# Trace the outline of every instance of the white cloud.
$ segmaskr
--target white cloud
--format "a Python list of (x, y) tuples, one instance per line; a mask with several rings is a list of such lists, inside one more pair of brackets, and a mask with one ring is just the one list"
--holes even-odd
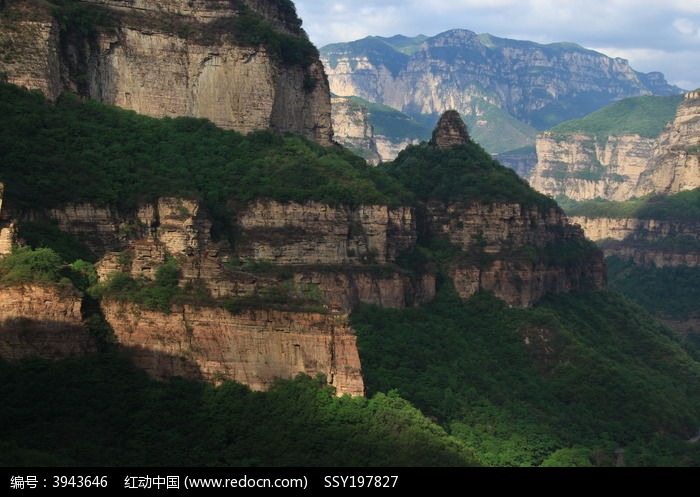
[(700, 36), (700, 31), (697, 26), (694, 22), (686, 18), (679, 18), (674, 21), (673, 25), (676, 30), (683, 35), (688, 36)]

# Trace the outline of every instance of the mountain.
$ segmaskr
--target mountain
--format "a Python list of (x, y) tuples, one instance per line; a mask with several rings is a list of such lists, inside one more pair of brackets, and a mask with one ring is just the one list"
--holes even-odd
[(409, 116), (387, 106), (372, 103), (358, 97), (333, 97), (332, 102), (332, 109), (333, 127), (336, 141), (374, 164), (395, 159), (399, 152), (409, 145), (418, 143), (429, 138), (432, 130)]
[(206, 118), (225, 128), (245, 132), (269, 129), (297, 133), (324, 144), (330, 144), (332, 137), (330, 109), (327, 81), (316, 50), (303, 31), (293, 4), (287, 0), (272, 1), (250, 0), (235, 2), (219, 0), (135, 1), (103, 0), (40, 2), (21, 0), (9, 0), (0, 6), (0, 73), (6, 81), (41, 91), (52, 100), (67, 91), (156, 117), (192, 116)]
[[(430, 143), (408, 147), (394, 162), (375, 169), (342, 149), (322, 148), (302, 138), (265, 133), (243, 136), (191, 118), (157, 120), (66, 95), (51, 104), (39, 96), (4, 84), (0, 100), (6, 131), (0, 139), (0, 177), (4, 179), (3, 221), (26, 246), (0, 260), (0, 337), (2, 392), (0, 443), (5, 459), (56, 464), (322, 465), (414, 465), (615, 465), (617, 447), (626, 447), (626, 464), (697, 464), (694, 446), (685, 442), (697, 428), (699, 367), (682, 341), (625, 300), (605, 292), (602, 257), (555, 205), (475, 145), (454, 112), (444, 115)], [(88, 354), (51, 363), (27, 359), (37, 355), (56, 360), (66, 355)], [(369, 394), (371, 399), (334, 398), (336, 393)], [(163, 381), (152, 383), (134, 365)], [(300, 372), (316, 377), (289, 380)]]
[[(361, 302), (399, 308), (431, 301), (436, 292), (436, 266), (401, 268), (401, 259), (416, 251), (419, 234), (447, 235), (461, 255), (447, 271), (465, 299), (485, 288), (514, 305), (531, 306), (548, 293), (604, 286), (601, 254), (586, 243), (581, 232), (567, 225), (563, 212), (468, 140), (460, 150), (439, 152), (426, 144), (410, 162), (413, 168), (429, 160), (436, 192), (426, 218), (420, 213), (413, 193), (431, 187), (418, 170), (397, 168), (394, 177), (341, 150), (317, 148), (299, 138), (252, 134), (250, 138), (221, 130), (204, 121), (181, 119), (160, 121), (64, 96), (53, 106), (38, 96), (4, 85), (1, 111), (10, 131), (2, 137), (5, 231), (16, 228), (18, 236), (38, 249), (47, 245), (65, 253), (64, 232), (75, 238), (66, 257), (71, 264), (80, 256), (92, 261), (100, 315), (142, 366), (158, 377), (175, 374), (210, 379), (222, 376), (263, 390), (276, 377), (323, 373), (339, 393), (362, 394), (363, 387), (354, 335), (346, 322), (348, 313)], [(444, 154), (452, 154), (453, 167), (463, 168), (461, 181), (446, 174)], [(577, 247), (581, 260), (562, 262), (551, 255)], [(254, 337), (266, 329), (264, 344)], [(168, 328), (170, 338), (164, 340), (161, 331)], [(179, 311), (169, 312), (179, 298)]]
[[(327, 71), (332, 92), (341, 96), (356, 96), (392, 107), (413, 116), (424, 115), (437, 115), (453, 107), (467, 117), (475, 114), (472, 105), (482, 99), (530, 126), (542, 130), (573, 118), (581, 117), (622, 98), (643, 95), (672, 95), (682, 92), (679, 88), (669, 85), (659, 73), (643, 74), (633, 70), (625, 59), (614, 59), (571, 43), (539, 44), (532, 42), (505, 39), (486, 34), (478, 35), (468, 30), (456, 29), (431, 37), (406, 38), (401, 36), (392, 38), (370, 37), (353, 42), (328, 45), (321, 49), (321, 57)], [(525, 146), (521, 143), (513, 146), (511, 150)]]
[[(456, 110), (443, 113), (429, 140), (405, 148), (394, 161), (375, 166), (303, 127), (293, 135), (272, 119), (242, 133), (187, 114), (156, 118), (87, 98), (81, 89), (48, 94), (0, 82), (0, 398), (0, 463), (12, 466), (332, 466), (442, 465), (534, 466), (699, 465), (699, 445), (690, 443), (700, 423), (700, 353), (692, 339), (676, 335), (634, 304), (607, 291), (603, 254), (553, 201), (483, 151)], [(103, 54), (90, 40), (112, 16), (92, 18), (96, 5), (121, 21), (104, 33), (128, 32), (137, 20), (145, 21), (142, 36), (167, 37), (170, 48), (178, 41), (155, 21), (197, 20), (177, 31), (178, 40), (199, 35), (196, 22), (211, 28), (223, 11), (233, 11), (234, 38), (259, 55), (268, 51), (305, 74), (293, 41), (301, 38), (292, 4), (286, 0), (163, 2), (3, 2), (3, 35), (33, 42), (21, 29), (67, 33), (61, 45), (70, 51), (12, 60), (15, 75), (83, 60), (73, 39), (85, 41), (88, 53)], [(266, 88), (269, 81), (256, 70), (256, 54), (236, 80), (236, 88)], [(248, 99), (226, 116), (245, 123), (260, 116), (258, 100)], [(141, 64), (134, 45), (112, 75), (129, 74)], [(325, 115), (309, 114), (313, 130), (323, 132)], [(408, 56), (417, 49), (411, 39), (394, 38)], [(84, 82), (68, 69), (66, 81)], [(284, 112), (300, 111), (296, 103), (283, 106)]]
[(621, 101), (579, 120), (568, 122), (538, 136), (537, 145), (538, 162), (530, 177), (532, 186), (547, 195), (567, 197), (578, 201), (599, 198), (619, 201), (655, 193), (673, 193), (700, 187), (700, 166), (698, 152), (700, 144), (700, 92), (691, 92), (684, 96), (664, 97), (641, 97)]

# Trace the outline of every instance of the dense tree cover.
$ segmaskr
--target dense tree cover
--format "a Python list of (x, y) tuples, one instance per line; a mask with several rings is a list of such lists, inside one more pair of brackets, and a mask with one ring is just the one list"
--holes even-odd
[[(593, 293), (553, 296), (533, 310), (513, 309), (486, 293), (464, 302), (445, 289), (434, 303), (421, 309), (389, 310), (367, 306), (352, 314), (369, 394), (395, 389), (468, 446), (486, 465), (612, 465), (616, 447), (626, 447), (631, 460), (643, 464), (699, 464), (699, 450), (684, 442), (700, 427), (700, 401), (696, 394), (700, 385), (700, 363), (690, 357), (672, 333), (656, 323), (645, 311), (610, 293)], [(676, 458), (655, 457), (654, 443), (663, 443)]]
[(683, 266), (673, 267), (646, 267), (640, 266), (629, 260), (625, 260), (617, 257), (610, 257), (607, 261), (609, 286), (611, 290), (617, 291), (643, 307), (652, 314), (663, 319), (678, 320), (683, 320), (691, 318), (700, 318), (700, 268)]
[(622, 100), (590, 114), (584, 118), (572, 120), (558, 125), (551, 129), (552, 133), (561, 134), (586, 133), (604, 141), (610, 136), (637, 134), (643, 137), (652, 138), (659, 136), (668, 122), (674, 121), (678, 105), (684, 100), (682, 95), (665, 97), (653, 96), (634, 97)]
[(687, 221), (700, 221), (700, 188), (686, 191), (671, 195), (658, 194), (632, 200), (617, 202), (599, 199), (581, 202), (575, 202), (569, 201), (564, 203), (567, 214), (571, 216), (582, 216), (592, 218), (630, 218)]
[(474, 458), (464, 446), (394, 393), (376, 395), (372, 399), (339, 397), (322, 381), (305, 377), (277, 382), (267, 393), (255, 393), (240, 384), (228, 383), (216, 387), (199, 382), (175, 379), (165, 382), (151, 381), (120, 354), (108, 353), (89, 357), (68, 359), (54, 363), (34, 359), (11, 364), (0, 362), (0, 465), (144, 466), (357, 466), (451, 466), (474, 465)]
[(235, 132), (219, 129), (207, 120), (187, 118), (153, 119), (128, 111), (65, 95), (53, 106), (38, 93), (25, 91), (11, 85), (0, 84), (0, 112), (3, 122), (3, 132), (0, 136), (0, 180), (6, 184), (6, 199), (22, 208), (37, 208), (84, 201), (132, 209), (140, 200), (169, 195), (175, 195), (202, 198), (215, 215), (225, 214), (227, 202), (264, 198), (299, 201), (314, 200), (335, 203), (396, 203), (408, 194), (382, 171), (367, 165), (365, 161), (340, 148), (324, 148), (300, 137), (261, 132), (245, 137)]
[(471, 142), (449, 149), (443, 150), (426, 143), (409, 147), (400, 153), (395, 161), (382, 166), (391, 176), (397, 179), (420, 200), (425, 202), (435, 200), (447, 203), (455, 202), (510, 203), (518, 203), (526, 205), (535, 205), (545, 209), (555, 207), (555, 202), (534, 190), (512, 170), (501, 165), (490, 156), (476, 143)]

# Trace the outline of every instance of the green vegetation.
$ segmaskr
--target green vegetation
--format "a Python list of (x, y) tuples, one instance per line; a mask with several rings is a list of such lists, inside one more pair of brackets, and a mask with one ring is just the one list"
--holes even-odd
[[(645, 464), (699, 464), (700, 450), (681, 441), (695, 433), (700, 422), (700, 401), (695, 394), (700, 386), (700, 364), (689, 356), (672, 333), (656, 323), (645, 311), (610, 293), (593, 293), (553, 296), (533, 310), (513, 309), (486, 293), (463, 303), (445, 286), (434, 303), (421, 309), (390, 310), (367, 306), (352, 314), (369, 394), (394, 389), (428, 415), (434, 417), (451, 434), (466, 444), (486, 465), (614, 465), (614, 449), (625, 446), (629, 460)], [(649, 452), (659, 436), (670, 444), (675, 438), (673, 461)]]
[(611, 257), (607, 259), (609, 286), (611, 290), (619, 292), (638, 304), (646, 310), (659, 318), (673, 320), (684, 320), (692, 318), (700, 318), (700, 268), (683, 266), (674, 267), (652, 268), (638, 266), (634, 262), (616, 257)]
[(103, 354), (79, 359), (73, 358), (54, 363), (36, 359), (11, 364), (0, 362), (0, 465), (98, 466), (119, 467), (187, 466), (288, 467), (313, 466), (461, 466), (474, 464), (474, 458), (464, 447), (395, 393), (375, 395), (372, 399), (335, 397), (333, 388), (324, 386), (325, 380), (300, 377), (293, 381), (279, 381), (266, 393), (255, 393), (240, 384), (228, 383), (216, 387), (199, 382), (174, 379), (163, 383), (150, 380), (121, 355)]
[(401, 35), (396, 35), (389, 38), (383, 38), (381, 39), (400, 52), (409, 56), (414, 54), (419, 51), (422, 45), (428, 38), (426, 35), (419, 35), (415, 37), (408, 37)]
[(182, 290), (179, 286), (179, 270), (176, 260), (170, 259), (156, 270), (155, 279), (151, 281), (145, 278), (135, 279), (125, 273), (119, 272), (111, 273), (105, 282), (90, 288), (90, 294), (97, 299), (106, 298), (119, 301), (135, 303), (146, 308), (169, 313), (176, 297), (182, 294)]
[(368, 37), (349, 43), (341, 43), (326, 45), (320, 49), (320, 55), (326, 58), (331, 68), (335, 69), (342, 58), (349, 56), (354, 57), (361, 56), (365, 56), (374, 64), (378, 67), (385, 66), (395, 77), (402, 70), (409, 59), (408, 55), (399, 51), (381, 37), (369, 36)]
[(615, 103), (597, 111), (583, 118), (566, 122), (552, 128), (551, 132), (558, 134), (564, 134), (583, 133), (595, 136), (604, 141), (610, 136), (617, 136), (635, 134), (648, 138), (654, 138), (660, 135), (667, 123), (674, 120), (678, 105), (683, 101), (683, 95), (664, 97), (650, 96), (629, 98)]
[(74, 0), (53, 0), (46, 2), (49, 6), (62, 31), (70, 33), (78, 33), (85, 37), (94, 37), (97, 33), (99, 29), (110, 28), (114, 28), (114, 21), (109, 11), (102, 7), (94, 5), (88, 5), (82, 2)]
[(35, 251), (28, 247), (16, 249), (12, 254), (0, 259), (0, 282), (4, 285), (14, 285), (24, 283), (57, 283), (62, 282), (65, 275), (62, 272), (63, 261), (57, 253), (50, 249), (39, 249)]
[(143, 200), (166, 195), (201, 198), (216, 218), (226, 217), (228, 203), (234, 201), (244, 202), (261, 198), (291, 201), (317, 200), (332, 203), (396, 203), (406, 198), (406, 193), (382, 171), (367, 165), (365, 161), (340, 148), (324, 148), (300, 137), (261, 132), (244, 137), (236, 132), (221, 130), (207, 120), (186, 118), (153, 119), (91, 101), (80, 101), (72, 95), (65, 95), (53, 106), (38, 93), (25, 91), (9, 84), (0, 84), (0, 114), (3, 120), (3, 132), (0, 136), (0, 180), (7, 185), (6, 199), (21, 208), (44, 208), (83, 201), (130, 210)]
[(348, 99), (355, 105), (367, 108), (369, 112), (369, 120), (374, 128), (375, 134), (382, 135), (395, 140), (413, 139), (426, 140), (431, 136), (432, 129), (416, 121), (409, 116), (393, 108), (380, 104), (373, 103), (358, 97), (349, 97)]
[(246, 5), (241, 1), (235, 2), (238, 12), (236, 16), (217, 19), (201, 28), (197, 40), (201, 42), (212, 44), (219, 42), (221, 36), (229, 37), (231, 41), (239, 45), (255, 47), (264, 46), (274, 58), (286, 64), (307, 67), (318, 58), (318, 51), (301, 28), (301, 22), (297, 17), (295, 8), (292, 2), (285, 0), (277, 0), (278, 4), (285, 16), (287, 26), (293, 27), (294, 35), (280, 32), (259, 14)]
[(228, 299), (223, 303), (223, 307), (230, 312), (235, 314), (247, 309), (272, 309), (297, 312), (313, 312), (322, 313), (327, 312), (328, 308), (321, 295), (318, 285), (297, 283), (292, 280), (285, 280), (273, 285), (269, 286), (256, 293), (242, 297)]
[(35, 249), (44, 248), (49, 248), (56, 252), (64, 261), (74, 261), (80, 259), (91, 262), (98, 262), (95, 254), (83, 243), (73, 235), (61, 230), (55, 222), (51, 221), (36, 221), (34, 222), (23, 222), (18, 224), (18, 238), (24, 241), (25, 244)]
[(473, 98), (468, 108), (463, 113), (463, 118), (468, 127), (471, 137), (491, 154), (498, 154), (512, 151), (526, 147), (534, 147), (537, 130), (530, 125), (517, 119), (501, 108), (481, 98)]
[(564, 205), (567, 214), (571, 216), (579, 216), (591, 218), (629, 218), (684, 221), (696, 221), (700, 219), (700, 188), (679, 193), (674, 195), (653, 195), (637, 199), (620, 202), (615, 202), (599, 199), (583, 202), (566, 201)]
[(383, 166), (386, 171), (412, 192), (422, 201), (438, 200), (445, 203), (461, 202), (504, 203), (517, 203), (536, 206), (546, 209), (556, 206), (554, 201), (534, 190), (512, 170), (501, 165), (490, 157), (479, 145), (472, 142), (444, 151), (425, 143), (409, 147), (400, 153), (396, 160)]

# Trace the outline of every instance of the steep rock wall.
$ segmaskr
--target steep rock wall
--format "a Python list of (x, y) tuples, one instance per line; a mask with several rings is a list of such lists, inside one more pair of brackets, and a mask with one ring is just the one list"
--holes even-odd
[(561, 136), (548, 132), (538, 136), (536, 147), (538, 162), (530, 177), (530, 184), (540, 192), (554, 196), (565, 196), (578, 201), (597, 198), (603, 198), (611, 200), (625, 200), (633, 196), (640, 177), (649, 167), (656, 145), (656, 139), (643, 138), (637, 135), (609, 137), (605, 143), (599, 142), (597, 138), (583, 134)]
[(619, 201), (654, 193), (675, 193), (700, 187), (700, 92), (690, 92), (678, 107), (676, 116), (659, 137), (654, 139), (630, 136), (595, 137), (583, 134), (559, 135), (549, 132), (539, 135), (537, 141), (538, 163), (530, 177), (530, 182), (533, 187), (543, 193), (554, 196), (562, 195), (578, 201), (599, 198)]
[(245, 241), (241, 248), (241, 255), (255, 259), (293, 265), (306, 264), (336, 264), (369, 262), (379, 264), (393, 262), (399, 253), (415, 244), (417, 234), (413, 209), (406, 207), (391, 208), (386, 206), (335, 207), (312, 202), (304, 204), (259, 201), (238, 213), (238, 223)]
[[(0, 17), (0, 70), (9, 82), (43, 91), (52, 100), (65, 90), (74, 91), (104, 102), (156, 117), (192, 116), (210, 119), (219, 126), (244, 133), (269, 129), (300, 134), (325, 145), (332, 144), (331, 108), (327, 80), (318, 56), (311, 54), (305, 62), (282, 60), (262, 46), (253, 46), (244, 40), (238, 43), (227, 23), (239, 15), (240, 9), (229, 2), (182, 1), (164, 2), (94, 0), (85, 2), (88, 8), (106, 9), (110, 22), (88, 26), (89, 35), (58, 23), (47, 7), (31, 2), (8, 2)], [(307, 40), (295, 13), (283, 12), (278, 2), (250, 1), (246, 3), (285, 35)]]
[(369, 112), (367, 108), (356, 104), (345, 98), (332, 98), (332, 118), (334, 135), (337, 142), (360, 155), (372, 164), (378, 165), (382, 160), (378, 150), (373, 127), (369, 121)]
[(599, 218), (573, 217), (571, 221), (581, 226), (589, 239), (600, 243), (606, 256), (617, 256), (634, 260), (638, 265), (659, 267), (676, 266), (700, 267), (700, 222), (674, 221), (628, 218)]
[[(582, 230), (569, 225), (559, 209), (544, 211), (515, 204), (493, 205), (453, 205), (431, 204), (419, 216), (414, 208), (378, 206), (333, 206), (311, 202), (303, 204), (260, 201), (233, 207), (236, 235), (232, 246), (228, 240), (217, 241), (212, 238), (212, 222), (202, 204), (193, 200), (164, 197), (128, 213), (87, 205), (71, 205), (42, 214), (57, 220), (61, 228), (86, 240), (101, 258), (96, 267), (101, 281), (114, 272), (126, 272), (136, 277), (154, 278), (159, 267), (172, 257), (178, 262), (181, 286), (201, 281), (210, 294), (200, 305), (176, 305), (169, 313), (103, 299), (102, 310), (118, 339), (139, 365), (158, 377), (181, 375), (215, 381), (226, 378), (242, 382), (256, 389), (265, 389), (276, 377), (288, 378), (299, 373), (324, 374), (340, 393), (363, 394), (358, 351), (346, 315), (361, 302), (399, 309), (432, 301), (437, 289), (437, 267), (401, 269), (396, 262), (416, 248), (419, 235), (445, 238), (463, 251), (447, 270), (461, 296), (468, 298), (481, 289), (490, 291), (514, 306), (531, 306), (547, 293), (599, 288), (605, 285), (602, 257), (597, 249), (564, 261), (547, 258), (547, 250), (583, 242)], [(272, 292), (295, 290), (315, 288), (313, 301), (273, 305), (264, 299)], [(28, 218), (41, 218), (35, 211)]]
[[(468, 205), (455, 204), (446, 206), (437, 203), (429, 205), (430, 224), (432, 232), (445, 238), (471, 255), (456, 262), (450, 268), (450, 274), (461, 297), (469, 298), (482, 289), (493, 293), (513, 306), (530, 307), (548, 293), (567, 293), (572, 291), (601, 289), (606, 287), (605, 267), (601, 253), (588, 245), (581, 228), (568, 224), (567, 218), (560, 209), (551, 209), (546, 212), (516, 204)], [(569, 251), (580, 249), (575, 258), (569, 258)], [(548, 256), (555, 251), (557, 257)]]
[(364, 388), (355, 336), (349, 328), (346, 315), (336, 314), (289, 313), (269, 310), (247, 311), (235, 315), (222, 309), (186, 307), (174, 309), (170, 314), (141, 310), (133, 306), (105, 301), (103, 308), (106, 318), (114, 329), (120, 343), (129, 350), (136, 364), (156, 377), (184, 376), (204, 379), (215, 382), (227, 379), (243, 383), (255, 390), (266, 390), (275, 379), (293, 377), (301, 373), (312, 375), (322, 374), (326, 376), (328, 383), (336, 387), (338, 394), (364, 395)]
[(670, 124), (659, 138), (651, 166), (642, 175), (635, 193), (640, 196), (650, 193), (667, 193), (671, 194), (700, 187), (700, 92), (690, 92), (679, 106), (675, 121)]
[(86, 354), (97, 350), (95, 339), (84, 325), (82, 319), (82, 296), (72, 290), (53, 286), (34, 284), (27, 284), (0, 288), (0, 357), (10, 360), (14, 360), (32, 356), (36, 356), (48, 359), (59, 359), (69, 356)]

